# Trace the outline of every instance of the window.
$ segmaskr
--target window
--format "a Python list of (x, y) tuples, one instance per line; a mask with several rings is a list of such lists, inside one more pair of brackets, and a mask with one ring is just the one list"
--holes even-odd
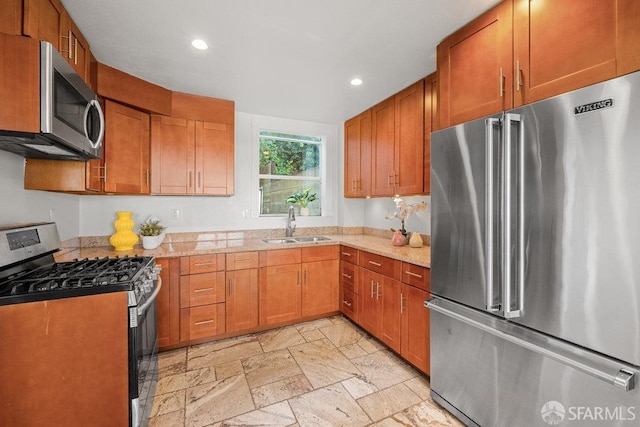
[(281, 215), (286, 214), (289, 206), (287, 199), (296, 192), (301, 192), (310, 188), (309, 192), (316, 195), (316, 199), (308, 204), (309, 215), (321, 215), (322, 175), (323, 146), (326, 137), (291, 134), (260, 129), (258, 136), (259, 140), (259, 209), (260, 215)]

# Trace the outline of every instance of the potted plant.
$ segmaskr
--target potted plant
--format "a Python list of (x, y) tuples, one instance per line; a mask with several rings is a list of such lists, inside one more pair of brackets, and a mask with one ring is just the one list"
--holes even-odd
[(300, 214), (304, 216), (309, 215), (308, 203), (315, 201), (317, 197), (316, 194), (311, 192), (312, 188), (310, 187), (306, 189), (294, 193), (287, 198), (287, 203), (299, 205), (301, 207)]
[(166, 227), (162, 225), (158, 219), (154, 217), (149, 217), (140, 227), (140, 231), (139, 233), (142, 239), (143, 249), (154, 249), (158, 247), (163, 241), (165, 236), (165, 231)]

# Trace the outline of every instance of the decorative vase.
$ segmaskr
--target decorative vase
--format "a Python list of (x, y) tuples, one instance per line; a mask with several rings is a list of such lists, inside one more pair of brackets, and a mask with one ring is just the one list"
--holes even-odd
[(136, 223), (131, 218), (132, 212), (128, 211), (119, 211), (115, 213), (118, 217), (118, 219), (114, 221), (114, 228), (116, 229), (116, 233), (111, 236), (109, 241), (116, 251), (128, 251), (133, 250), (134, 245), (138, 242), (139, 238), (137, 234), (132, 231)]
[(400, 230), (394, 232), (392, 239), (392, 244), (395, 246), (404, 246), (407, 244), (407, 240)]
[(141, 236), (142, 244), (144, 249), (155, 249), (162, 244), (163, 241), (165, 236), (165, 232), (164, 232), (159, 235), (155, 236)]
[(414, 248), (419, 248), (423, 246), (423, 241), (419, 232), (413, 232), (409, 241), (409, 245)]

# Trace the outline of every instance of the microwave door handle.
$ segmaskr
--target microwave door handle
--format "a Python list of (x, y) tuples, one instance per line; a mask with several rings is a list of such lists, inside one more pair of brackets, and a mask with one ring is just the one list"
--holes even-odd
[[(94, 99), (90, 101), (87, 105), (85, 109), (84, 116), (84, 130), (85, 136), (93, 149), (98, 149), (101, 143), (104, 136), (105, 125), (105, 121), (101, 106), (98, 101)], [(89, 112), (92, 107), (96, 108), (98, 114), (100, 125), (98, 137), (95, 143), (89, 138), (87, 126), (87, 120)]]
[(496, 301), (496, 289), (497, 285), (494, 273), (494, 258), (496, 255), (494, 249), (494, 219), (496, 214), (494, 201), (496, 196), (494, 195), (495, 183), (494, 175), (495, 159), (496, 142), (494, 137), (495, 129), (500, 127), (500, 118), (487, 118), (485, 124), (485, 180), (486, 184), (485, 191), (485, 242), (486, 258), (485, 268), (486, 310), (489, 312), (499, 312), (501, 309), (500, 303)]

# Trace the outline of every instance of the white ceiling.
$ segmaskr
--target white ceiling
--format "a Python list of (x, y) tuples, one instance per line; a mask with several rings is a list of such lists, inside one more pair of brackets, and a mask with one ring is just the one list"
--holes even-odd
[[(98, 61), (172, 90), (234, 100), (237, 111), (325, 123), (339, 124), (369, 107), (434, 71), (436, 46), (444, 37), (494, 5), (497, 0), (147, 0), (61, 0), (88, 41)], [(191, 38), (203, 38), (211, 48), (199, 52), (190, 46)], [(357, 76), (365, 81), (360, 87), (351, 87), (348, 81)]]

